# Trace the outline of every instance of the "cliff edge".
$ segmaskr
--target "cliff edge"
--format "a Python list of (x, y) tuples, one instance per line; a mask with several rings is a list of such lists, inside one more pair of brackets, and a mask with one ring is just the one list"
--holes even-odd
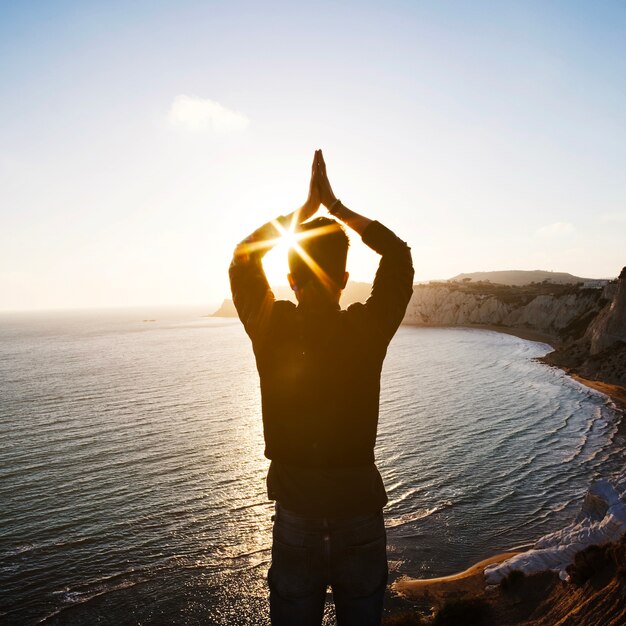
[(585, 287), (581, 284), (558, 284), (545, 282), (519, 286), (469, 281), (449, 281), (416, 285), (403, 323), (416, 325), (457, 326), (485, 325), (539, 332), (550, 337), (553, 343), (559, 344), (572, 337), (580, 338), (607, 302), (603, 289)]
[(586, 334), (586, 338), (589, 342), (590, 355), (598, 354), (620, 342), (626, 343), (626, 266), (621, 272), (609, 303), (592, 322)]
[(546, 363), (564, 368), (572, 373), (593, 381), (599, 381), (626, 387), (626, 267), (622, 269), (618, 279), (603, 289), (603, 298), (606, 303), (588, 325), (582, 337), (570, 337), (553, 352), (542, 359)]

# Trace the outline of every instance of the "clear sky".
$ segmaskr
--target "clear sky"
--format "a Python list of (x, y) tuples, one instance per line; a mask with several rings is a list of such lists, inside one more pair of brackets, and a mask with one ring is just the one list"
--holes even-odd
[[(467, 270), (545, 269), (592, 277), (616, 277), (626, 260), (626, 3), (617, 1), (459, 2), (438, 1), (332, 2), (24, 2), (0, 3), (0, 310), (153, 304), (216, 304), (229, 294), (227, 269), (234, 244), (266, 220), (295, 209), (305, 200), (313, 150), (323, 147), (333, 188), (346, 206), (385, 223), (412, 246), (417, 280), (446, 278)], [(354, 237), (348, 269), (355, 280), (371, 281), (379, 259)], [(285, 283), (286, 260), (268, 257), (271, 281)]]

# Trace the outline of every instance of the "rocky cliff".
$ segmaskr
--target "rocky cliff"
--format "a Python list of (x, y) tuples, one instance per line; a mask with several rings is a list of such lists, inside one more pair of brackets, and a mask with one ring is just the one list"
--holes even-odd
[(570, 336), (581, 336), (606, 303), (603, 290), (583, 287), (576, 285), (562, 285), (547, 283), (519, 286), (501, 285), (484, 282), (442, 282), (416, 286), (404, 322), (409, 324), (455, 326), (480, 325), (493, 325), (516, 329), (532, 330), (551, 336), (558, 342)]
[(591, 355), (598, 354), (619, 342), (626, 343), (626, 267), (624, 267), (615, 286), (611, 285), (610, 290), (614, 293), (607, 293), (606, 297), (610, 302), (591, 323), (584, 338), (589, 341)]
[(601, 381), (626, 387), (626, 266), (616, 281), (603, 289), (604, 306), (588, 325), (582, 337), (567, 337), (563, 344), (543, 359), (546, 363), (559, 366), (588, 379)]

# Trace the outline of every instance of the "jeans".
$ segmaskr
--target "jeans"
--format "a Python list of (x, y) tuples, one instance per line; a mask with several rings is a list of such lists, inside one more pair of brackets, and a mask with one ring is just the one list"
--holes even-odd
[(272, 626), (321, 626), (327, 586), (331, 585), (335, 606), (338, 626), (377, 626), (381, 624), (383, 603), (388, 573), (386, 550), (386, 535), (382, 512), (347, 518), (309, 518), (287, 511), (277, 503), (273, 532), (272, 561), (268, 574), (270, 593), (270, 613)]

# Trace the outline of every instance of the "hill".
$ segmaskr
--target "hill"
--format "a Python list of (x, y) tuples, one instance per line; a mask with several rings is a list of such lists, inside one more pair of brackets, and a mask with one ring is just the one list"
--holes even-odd
[[(371, 286), (369, 283), (355, 282), (350, 281), (343, 292), (340, 301), (341, 308), (346, 308), (351, 304), (355, 302), (365, 302), (369, 296), (371, 291)], [(225, 299), (219, 309), (210, 316), (216, 317), (236, 317), (237, 315), (234, 305), (231, 299)], [(277, 300), (289, 300), (296, 303), (295, 293), (287, 286), (279, 286), (272, 289)]]
[(534, 283), (540, 283), (545, 281), (555, 284), (569, 284), (584, 283), (593, 280), (576, 276), (563, 272), (553, 272), (542, 270), (524, 271), (526, 270), (504, 270), (502, 271), (490, 271), (484, 272), (462, 273), (448, 280), (461, 282), (465, 280), (477, 281), (487, 281), (493, 283), (519, 286)]

